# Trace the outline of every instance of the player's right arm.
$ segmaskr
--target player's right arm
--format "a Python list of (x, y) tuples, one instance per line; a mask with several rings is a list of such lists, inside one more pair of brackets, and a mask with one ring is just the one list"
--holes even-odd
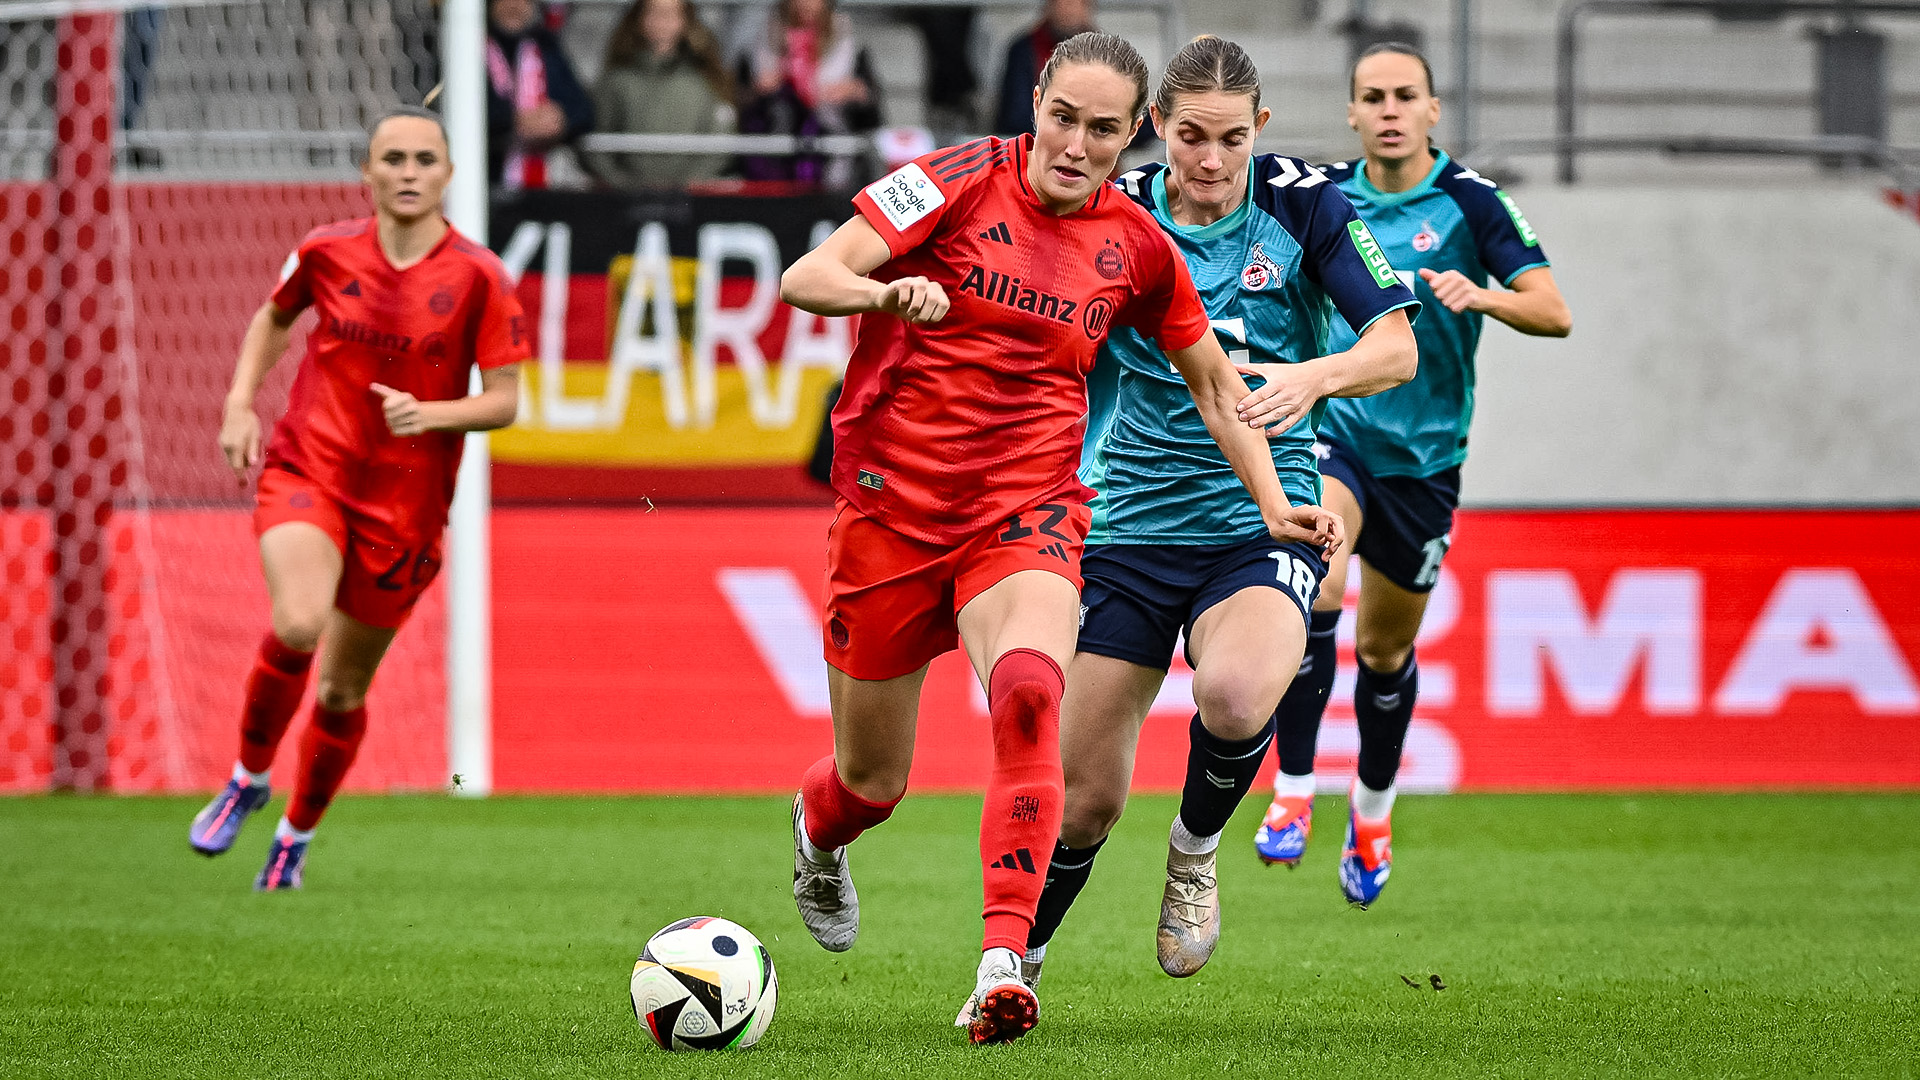
[(934, 323), (944, 317), (950, 305), (941, 285), (924, 277), (909, 277), (881, 283), (865, 276), (893, 257), (886, 240), (864, 216), (856, 216), (842, 225), (820, 245), (800, 258), (781, 277), (781, 296), (785, 302), (820, 316), (843, 316), (879, 312), (896, 315), (912, 323)]
[(291, 329), (302, 309), (287, 310), (268, 299), (254, 315), (244, 336), (231, 385), (225, 400), (218, 445), (242, 488), (246, 485), (249, 471), (260, 459), (262, 444), (260, 420), (254, 411), (254, 400), (265, 377), (287, 350)]
[(950, 301), (939, 284), (919, 275), (881, 282), (866, 277), (877, 268), (924, 245), (945, 227), (961, 193), (997, 174), (992, 167), (1006, 148), (993, 140), (977, 141), (933, 152), (893, 170), (856, 193), (852, 201), (857, 213), (818, 247), (800, 258), (782, 276), (782, 297), (787, 303), (821, 316), (845, 316), (877, 312), (895, 315), (911, 323), (934, 323), (946, 316)]

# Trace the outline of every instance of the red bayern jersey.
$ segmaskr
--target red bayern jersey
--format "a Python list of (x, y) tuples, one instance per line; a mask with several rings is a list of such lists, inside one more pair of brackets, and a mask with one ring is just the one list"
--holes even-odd
[(270, 301), (285, 312), (314, 307), (317, 318), (291, 392), (288, 410), (276, 426), (266, 454), (267, 465), (289, 469), (318, 483), (355, 510), (385, 519), (410, 535), (429, 535), (443, 528), (465, 439), (462, 432), (433, 432), (402, 438), (387, 431), (381, 397), (369, 388), (375, 381), (424, 401), (457, 399), (468, 395), (472, 366), (491, 369), (521, 362), (530, 356), (522, 309), (498, 257), (451, 229), (422, 260), (403, 270), (394, 268), (380, 247), (374, 218), (333, 223), (313, 230), (290, 257)]
[(860, 511), (903, 534), (933, 543), (956, 543), (1050, 497), (1085, 502), (1092, 494), (1075, 478), (1086, 422), (1086, 380), (1100, 346), (1115, 325), (1131, 325), (1169, 351), (1189, 347), (1209, 331), (1208, 318), (1182, 262), (1149, 214), (1109, 185), (1100, 184), (1084, 208), (1060, 217), (1044, 208), (1025, 176), (1032, 136), (983, 139), (923, 156), (861, 190), (853, 204), (888, 243), (892, 258), (868, 276), (879, 282), (920, 275), (942, 285), (952, 305), (942, 322), (915, 325), (881, 313), (865, 315), (834, 416), (834, 488)]

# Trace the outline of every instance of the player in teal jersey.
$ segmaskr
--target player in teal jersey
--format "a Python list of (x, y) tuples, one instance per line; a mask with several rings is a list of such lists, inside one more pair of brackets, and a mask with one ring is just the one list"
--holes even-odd
[[(1082, 625), (1063, 703), (1061, 738), (1067, 780), (1064, 822), (1028, 945), (1025, 970), (1035, 977), (1047, 942), (1090, 873), (1094, 856), (1124, 808), (1140, 728), (1162, 684), (1181, 633), (1195, 671), (1188, 774), (1171, 837), (1158, 940), (1159, 961), (1170, 975), (1189, 976), (1210, 958), (1220, 927), (1213, 854), (1228, 817), (1253, 782), (1273, 732), (1273, 712), (1304, 653), (1307, 614), (1325, 568), (1326, 551), (1272, 540), (1166, 356), (1145, 337), (1123, 330), (1111, 336), (1100, 359), (1113, 383), (1099, 387), (1081, 477), (1096, 493), (1083, 568)], [(1419, 307), (1343, 194), (1324, 174), (1296, 158), (1253, 154), (1253, 142), (1271, 114), (1260, 107), (1257, 70), (1239, 45), (1202, 36), (1169, 63), (1151, 110), (1156, 129), (1167, 142), (1168, 165), (1147, 165), (1120, 178), (1125, 193), (1151, 212), (1188, 264), (1217, 334), (1244, 374), (1264, 380), (1242, 418), (1268, 427), (1278, 475), (1295, 504), (1320, 501), (1312, 441), (1323, 398), (1382, 391), (1412, 377), (1416, 358), (1410, 317)], [(1361, 330), (1358, 339), (1329, 351), (1330, 320), (1341, 316)]]
[[(1535, 233), (1511, 198), (1490, 181), (1431, 145), (1429, 131), (1441, 114), (1426, 62), (1412, 46), (1385, 42), (1366, 49), (1353, 68), (1348, 119), (1364, 145), (1364, 158), (1325, 170), (1348, 195), (1396, 267), (1415, 269), (1427, 307), (1418, 325), (1419, 371), (1415, 380), (1373, 398), (1333, 400), (1319, 428), (1326, 503), (1347, 523), (1347, 544), (1335, 556), (1312, 615), (1312, 632), (1300, 675), (1280, 706), (1275, 799), (1256, 837), (1256, 849), (1267, 862), (1298, 863), (1310, 828), (1315, 742), (1335, 671), (1336, 632), (1351, 554), (1357, 553), (1363, 566), (1356, 628), (1355, 706), (1361, 744), (1339, 881), (1347, 899), (1364, 907), (1378, 897), (1390, 870), (1390, 818), (1397, 772), (1419, 685), (1414, 643), (1448, 546), (1473, 405), (1475, 353), (1485, 315), (1530, 335), (1566, 336), (1571, 320)], [(1347, 325), (1335, 323), (1335, 346), (1354, 337)]]

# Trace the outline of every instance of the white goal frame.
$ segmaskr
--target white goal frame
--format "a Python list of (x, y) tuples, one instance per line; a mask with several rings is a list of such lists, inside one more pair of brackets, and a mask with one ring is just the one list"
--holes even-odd
[[(490, 520), (491, 507), (489, 435), (483, 431), (468, 434), (447, 530), (447, 754), (453, 794), (475, 798), (489, 796), (493, 787)], [(441, 28), (442, 112), (448, 133), (449, 153), (457, 166), (443, 206), (452, 225), (480, 244), (488, 243), (487, 133), (485, 87), (485, 0), (444, 0)], [(474, 390), (479, 389), (479, 373), (474, 372)]]

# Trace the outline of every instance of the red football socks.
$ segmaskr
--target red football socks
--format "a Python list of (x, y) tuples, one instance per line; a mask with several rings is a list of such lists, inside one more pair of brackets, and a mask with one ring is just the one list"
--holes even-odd
[(241, 730), (239, 761), (248, 772), (263, 773), (271, 767), (275, 754), (304, 693), (314, 654), (291, 649), (270, 632), (264, 638), (246, 683)]
[(299, 770), (295, 788), (286, 810), (287, 821), (294, 829), (304, 832), (312, 830), (318, 823), (345, 779), (365, 734), (367, 720), (365, 706), (344, 712), (333, 712), (316, 706), (301, 741)]
[(989, 709), (995, 756), (982, 811), (981, 848), (985, 902), (983, 949), (1001, 947), (1024, 952), (1063, 817), (1064, 783), (1060, 753), (1059, 720), (1064, 678), (1060, 667), (1048, 655), (1032, 649), (1014, 649), (1000, 656), (989, 678)]
[(900, 800), (883, 803), (869, 801), (848, 788), (840, 778), (834, 756), (829, 754), (815, 763), (804, 775), (801, 791), (804, 820), (809, 840), (819, 849), (833, 849), (845, 846), (865, 831), (883, 822), (889, 817)]

